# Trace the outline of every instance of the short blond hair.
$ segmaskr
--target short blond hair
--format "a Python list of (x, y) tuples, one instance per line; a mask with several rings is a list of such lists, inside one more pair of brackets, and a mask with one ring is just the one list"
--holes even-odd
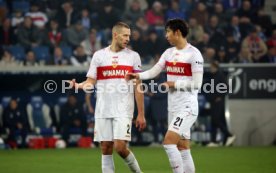
[(130, 29), (129, 25), (123, 22), (118, 22), (113, 26), (112, 31), (112, 33), (117, 32), (122, 28), (125, 28)]

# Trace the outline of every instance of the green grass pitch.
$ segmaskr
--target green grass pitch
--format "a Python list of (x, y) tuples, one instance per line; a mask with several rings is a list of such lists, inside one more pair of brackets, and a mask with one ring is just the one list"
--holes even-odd
[[(40, 150), (0, 150), (0, 172), (3, 173), (101, 173), (101, 155), (99, 149), (73, 149), (64, 149), (58, 150), (54, 149)], [(194, 147), (192, 152), (196, 166), (196, 173), (276, 173), (276, 147), (242, 147), (220, 148), (212, 148)], [(131, 148), (136, 156), (144, 173), (171, 173), (168, 160), (163, 148), (139, 147), (131, 147)], [(114, 156), (116, 171), (116, 173), (128, 173), (130, 172), (122, 160), (116, 153)]]

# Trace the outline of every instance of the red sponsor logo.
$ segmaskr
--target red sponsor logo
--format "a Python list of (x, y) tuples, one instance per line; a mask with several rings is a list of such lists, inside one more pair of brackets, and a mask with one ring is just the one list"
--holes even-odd
[(176, 62), (178, 63), (174, 62), (170, 62), (166, 61), (166, 68), (167, 74), (171, 75), (184, 76), (192, 76), (191, 66), (192, 65), (188, 63)]
[(126, 74), (133, 71), (133, 67), (131, 66), (116, 65), (116, 67), (112, 66), (108, 66), (98, 67), (97, 70), (97, 80), (114, 79), (124, 78)]

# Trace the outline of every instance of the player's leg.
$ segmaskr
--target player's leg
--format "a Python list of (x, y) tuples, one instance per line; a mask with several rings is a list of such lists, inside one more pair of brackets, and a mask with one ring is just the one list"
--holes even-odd
[[(183, 173), (183, 164), (182, 160), (181, 155), (177, 147), (177, 145), (179, 141), (181, 138), (178, 132), (179, 128), (180, 127), (174, 127), (174, 122), (176, 121), (176, 117), (173, 114), (169, 113), (169, 117), (168, 120), (169, 124), (169, 128), (165, 136), (163, 143), (163, 145), (169, 159), (170, 164), (174, 173)], [(174, 129), (175, 128), (177, 129)]]
[(182, 159), (183, 163), (183, 168), (185, 173), (194, 173), (195, 171), (195, 167), (193, 159), (191, 154), (190, 145), (190, 140), (186, 139), (181, 139), (178, 144), (178, 148), (181, 154)]
[(134, 173), (141, 173), (141, 170), (137, 160), (136, 159), (134, 155), (131, 151), (127, 146), (129, 140), (130, 142), (131, 138), (131, 132), (132, 118), (114, 118), (113, 125), (114, 129), (114, 147), (117, 153), (123, 158), (125, 162), (128, 166), (130, 170)]
[(195, 171), (195, 167), (191, 153), (190, 146), (190, 129), (196, 120), (197, 118), (197, 116), (192, 114), (188, 112), (185, 113), (179, 116), (182, 120), (184, 122), (180, 125), (181, 141), (180, 139), (177, 146), (181, 154), (182, 159), (183, 163), (183, 168), (185, 173), (194, 173)]
[(94, 141), (96, 141), (100, 142), (100, 144), (102, 155), (102, 173), (113, 173), (115, 172), (115, 168), (112, 154), (113, 152), (113, 142), (112, 123), (112, 119), (106, 119), (100, 118), (102, 119), (95, 119), (95, 124)]

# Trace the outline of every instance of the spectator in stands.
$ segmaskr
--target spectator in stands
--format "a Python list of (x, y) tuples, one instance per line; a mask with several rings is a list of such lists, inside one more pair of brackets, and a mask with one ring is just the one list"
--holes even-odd
[(205, 52), (205, 51), (208, 47), (212, 47), (209, 43), (209, 39), (210, 39), (209, 35), (206, 33), (204, 33), (201, 40), (203, 41), (200, 41), (197, 45), (197, 46), (200, 51), (201, 52)]
[(68, 140), (72, 131), (76, 131), (80, 130), (81, 135), (85, 136), (87, 132), (86, 133), (87, 129), (86, 119), (84, 113), (82, 104), (77, 100), (76, 96), (72, 95), (70, 95), (69, 94), (68, 99), (67, 103), (61, 108), (60, 116), (61, 115), (60, 123), (61, 129), (62, 137), (68, 144)]
[(209, 43), (213, 45), (216, 45), (216, 47), (220, 45), (225, 45), (226, 40), (224, 34), (224, 32), (218, 22), (218, 17), (214, 15), (215, 16), (211, 16), (211, 18), (209, 20), (209, 26), (208, 24), (206, 28), (205, 26), (205, 31), (209, 34), (210, 38)]
[(135, 27), (137, 27), (141, 32), (141, 33), (143, 36), (147, 34), (149, 30), (150, 26), (149, 25), (144, 17), (139, 17), (135, 23)]
[(276, 63), (276, 29), (274, 29), (272, 33), (272, 36), (268, 39), (267, 44), (266, 42), (268, 48), (268, 52), (264, 59), (264, 62), (272, 63)]
[(267, 47), (263, 40), (258, 36), (256, 27), (254, 27), (251, 31), (249, 35), (244, 39), (242, 43), (242, 47), (247, 47), (252, 54), (253, 61), (255, 62), (259, 62), (263, 61), (260, 59), (265, 56), (267, 52)]
[(31, 50), (27, 52), (26, 57), (23, 64), (25, 65), (23, 66), (38, 66), (39, 65), (36, 59), (36, 57), (33, 51), (32, 52)]
[(265, 56), (261, 62), (270, 63), (276, 63), (276, 47), (268, 46), (268, 52), (266, 56)]
[(179, 18), (185, 20), (187, 19), (187, 14), (183, 11), (181, 11), (180, 7), (179, 0), (171, 0), (170, 5), (170, 7), (171, 8), (167, 9), (165, 17), (166, 19), (166, 21), (170, 19)]
[(133, 29), (132, 32), (130, 41), (130, 45), (132, 49), (133, 50), (138, 52), (141, 57), (142, 61), (143, 64), (145, 60), (145, 59), (148, 54), (147, 47), (143, 41), (142, 38), (140, 31), (137, 29)]
[(234, 15), (233, 17), (232, 15), (231, 22), (226, 29), (226, 32), (233, 35), (235, 41), (238, 43), (241, 41), (242, 37), (241, 29), (240, 28), (239, 24), (240, 20), (238, 16)]
[[(140, 7), (142, 11), (144, 11), (148, 9), (148, 4), (147, 0), (139, 0)], [(131, 8), (131, 4), (134, 3), (132, 2), (137, 0), (126, 0), (126, 4), (125, 7), (126, 5), (126, 10), (129, 10)]]
[(127, 23), (132, 26), (135, 25), (135, 21), (136, 22), (138, 18), (143, 17), (144, 19), (144, 14), (141, 8), (140, 1), (138, 0), (133, 0), (130, 5), (130, 8), (128, 10), (127, 9), (123, 15), (123, 20)]
[(10, 102), (8, 107), (4, 109), (3, 116), (3, 122), (4, 128), (8, 130), (8, 136), (7, 143), (13, 148), (22, 147), (26, 147), (26, 139), (27, 133), (29, 129), (28, 122), (27, 118), (26, 111), (19, 106), (19, 103), (17, 99), (13, 98), (12, 98)]
[(152, 29), (154, 30), (150, 30), (148, 36), (149, 34), (149, 37), (146, 44), (147, 49), (148, 53), (148, 58), (149, 62), (151, 59), (152, 61), (155, 56), (161, 54), (159, 53), (165, 50), (166, 43), (163, 38), (158, 37), (156, 30)]
[(195, 10), (196, 2), (197, 1), (189, 0), (180, 0), (179, 2), (180, 4), (180, 8), (182, 12), (183, 10), (184, 14), (185, 12), (187, 16), (190, 17), (193, 10), (194, 8)]
[(225, 27), (227, 25), (227, 21), (228, 21), (229, 14), (226, 13), (224, 9), (222, 4), (220, 3), (215, 3), (214, 6), (214, 13), (213, 11), (212, 15), (218, 16), (218, 21), (221, 27)]
[(205, 27), (206, 23), (207, 25), (209, 14), (207, 10), (206, 9), (206, 5), (205, 7), (204, 3), (200, 2), (197, 5), (197, 6), (195, 10), (194, 9), (191, 15), (193, 17), (198, 21), (198, 24), (204, 27)]
[(226, 42), (225, 46), (226, 52), (226, 56), (229, 60), (231, 62), (235, 61), (237, 58), (240, 48), (240, 44), (237, 42), (235, 40), (232, 33), (227, 33), (226, 36)]
[(232, 145), (235, 139), (235, 136), (230, 133), (227, 126), (225, 116), (225, 97), (227, 93), (225, 93), (217, 91), (216, 86), (223, 84), (228, 86), (227, 79), (223, 73), (219, 68), (219, 63), (215, 61), (213, 63), (212, 61), (210, 68), (211, 76), (211, 80), (213, 80), (215, 88), (213, 93), (208, 94), (211, 108), (210, 114), (211, 113), (211, 142), (206, 146), (215, 147), (213, 146), (218, 146), (216, 139), (217, 135), (217, 130), (220, 129), (223, 135), (223, 144), (227, 146), (228, 146)]
[(70, 58), (68, 57), (64, 57), (62, 49), (59, 47), (55, 47), (54, 50), (54, 54), (51, 60), (50, 59), (49, 65), (53, 65), (60, 66), (67, 65), (69, 64), (67, 58)]
[(264, 33), (263, 30), (260, 25), (255, 25), (256, 31), (259, 38), (261, 38), (265, 43), (267, 41), (267, 37)]
[(268, 47), (274, 47), (276, 50), (276, 28), (275, 28), (272, 33), (272, 36), (269, 38), (268, 39), (266, 43)]
[(115, 23), (119, 21), (121, 17), (119, 16), (121, 15), (119, 11), (119, 10), (112, 6), (112, 3), (107, 1), (107, 2), (104, 3), (103, 11), (102, 9), (99, 13), (100, 18), (99, 22), (98, 20), (101, 29), (106, 30), (110, 30)]
[(237, 59), (233, 62), (238, 63), (253, 63), (252, 53), (250, 51), (248, 47), (241, 47), (240, 54), (239, 52)]
[(188, 41), (193, 45), (197, 46), (202, 40), (203, 39), (204, 31), (201, 25), (198, 24), (196, 19), (194, 17), (190, 17), (189, 22), (189, 33), (187, 37)]
[(82, 26), (88, 30), (91, 28), (92, 24), (92, 22), (89, 11), (87, 8), (83, 8), (85, 9), (82, 9), (81, 14), (81, 20), (80, 18)]
[(150, 25), (157, 26), (163, 26), (165, 21), (164, 16), (162, 3), (158, 1), (155, 1), (152, 6), (152, 8), (147, 11), (145, 15), (145, 17), (147, 21)]
[(224, 9), (226, 9), (230, 12), (236, 11), (239, 7), (240, 9), (240, 5), (241, 1), (239, 0), (235, 0), (231, 1), (227, 0), (222, 0), (221, 2), (223, 5)]
[(14, 32), (14, 30), (11, 25), (11, 22), (9, 18), (5, 18), (3, 21), (2, 26), (0, 26), (0, 45), (7, 46), (11, 45), (12, 44), (16, 43), (16, 36)]
[(39, 32), (38, 28), (33, 25), (31, 17), (27, 16), (24, 19), (23, 25), (19, 27), (17, 34), (18, 39), (18, 43), (26, 49), (30, 49), (39, 45), (43, 42), (43, 38), (42, 38), (40, 33)]
[(48, 18), (45, 13), (40, 11), (39, 8), (39, 4), (37, 2), (33, 2), (31, 5), (30, 13), (29, 11), (26, 15), (26, 16), (30, 16), (32, 20), (34, 25), (39, 28), (44, 28), (47, 22), (48, 22)]
[(229, 57), (226, 56), (226, 51), (224, 46), (222, 45), (218, 48), (216, 58), (215, 56), (216, 61), (218, 61), (220, 63), (229, 63)]
[(3, 56), (1, 58), (0, 62), (0, 66), (4, 67), (7, 66), (14, 66), (18, 65), (18, 63), (15, 59), (13, 55), (12, 55), (10, 51), (6, 50), (4, 50)]
[(272, 23), (271, 16), (270, 16), (266, 14), (264, 9), (262, 8), (258, 10), (257, 15), (255, 22), (257, 24), (261, 26), (266, 36), (270, 36), (270, 35), (272, 32), (272, 28), (273, 24)]
[(75, 50), (71, 58), (70, 59), (71, 64), (74, 66), (89, 66), (91, 59), (88, 55), (86, 55), (83, 47), (82, 46), (78, 46)]
[(57, 21), (53, 19), (50, 22), (50, 28), (48, 32), (49, 45), (51, 49), (52, 48), (59, 46), (62, 40), (62, 33), (59, 27), (59, 25)]
[(11, 20), (12, 26), (12, 27), (17, 28), (19, 27), (24, 20), (23, 14), (22, 11), (18, 10), (16, 10), (13, 15)]
[(244, 17), (249, 19), (251, 22), (254, 21), (255, 17), (256, 19), (256, 14), (254, 10), (251, 6), (251, 2), (248, 0), (244, 0), (242, 3), (242, 7), (238, 9), (236, 13), (240, 18)]
[(249, 18), (245, 17), (241, 17), (240, 19), (239, 26), (241, 34), (241, 41), (246, 37), (247, 37), (250, 32), (254, 26), (251, 22)]
[(83, 27), (81, 22), (80, 20), (78, 21), (71, 27), (67, 29), (66, 34), (67, 43), (74, 48), (78, 47), (81, 43), (83, 41), (87, 38), (89, 34), (86, 28)]
[(101, 49), (102, 48), (101, 37), (97, 35), (97, 30), (93, 28), (90, 31), (89, 37), (88, 37), (83, 41), (81, 42), (81, 46), (84, 48), (85, 54), (92, 57), (92, 56), (96, 51)]
[(56, 16), (58, 22), (61, 28), (67, 28), (71, 26), (72, 24), (76, 23), (79, 17), (79, 15), (77, 11), (73, 8), (72, 3), (71, 1), (65, 1), (62, 5), (62, 10), (59, 10)]
[(207, 47), (204, 52), (203, 55), (205, 64), (206, 63), (210, 63), (214, 61), (215, 59), (215, 57), (216, 53), (215, 48), (211, 47)]

